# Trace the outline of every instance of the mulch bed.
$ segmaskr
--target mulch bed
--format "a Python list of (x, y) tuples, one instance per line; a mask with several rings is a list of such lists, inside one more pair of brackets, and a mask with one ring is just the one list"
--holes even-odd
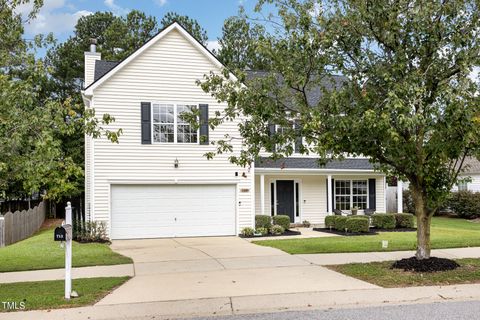
[(402, 259), (393, 263), (391, 267), (393, 269), (403, 269), (404, 271), (423, 272), (432, 272), (453, 270), (461, 266), (455, 261), (449, 259), (432, 257), (428, 259), (418, 260), (415, 256), (410, 258)]
[(376, 231), (379, 232), (415, 232), (418, 230), (415, 228), (401, 228), (389, 229), (371, 228), (371, 229)]
[(379, 233), (375, 231), (377, 230), (372, 229), (367, 233), (357, 233), (347, 232), (349, 233), (339, 231), (334, 229), (324, 228), (313, 228), (314, 231), (329, 233), (337, 235), (346, 236), (360, 236), (364, 235), (365, 236), (372, 235), (376, 235)]
[(274, 235), (270, 234), (262, 236), (247, 236), (239, 235), (239, 237), (244, 238), (264, 238), (273, 237), (286, 236), (290, 236), (301, 235), (301, 232), (297, 231), (290, 230), (286, 230), (283, 234), (279, 235)]
[(370, 231), (367, 233), (356, 233), (348, 232), (348, 233), (340, 231), (334, 229), (324, 228), (313, 228), (314, 231), (328, 233), (345, 236), (351, 236), (372, 235), (378, 235), (380, 231), (381, 232), (413, 232), (417, 230), (416, 228), (408, 228), (388, 229), (384, 229), (370, 228)]

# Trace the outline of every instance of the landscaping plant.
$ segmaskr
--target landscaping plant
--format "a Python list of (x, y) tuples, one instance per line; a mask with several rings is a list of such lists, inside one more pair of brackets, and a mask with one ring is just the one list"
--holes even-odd
[(413, 228), (415, 227), (414, 218), (413, 214), (407, 213), (395, 213), (394, 215), (396, 222), (396, 228)]
[(284, 233), (285, 232), (285, 228), (283, 226), (279, 225), (274, 225), (271, 227), (271, 231), (270, 231), (272, 235), (280, 235)]
[(270, 216), (266, 215), (255, 215), (255, 228), (263, 228), (270, 229), (272, 224), (272, 220)]
[(480, 217), (480, 192), (464, 191), (459, 191), (457, 192), (452, 192), (449, 197), (447, 202), (447, 206), (458, 216), (462, 218), (472, 219)]
[(272, 217), (272, 223), (275, 225), (279, 225), (283, 227), (285, 229), (283, 230), (288, 230), (290, 227), (290, 222), (291, 224), (290, 217), (286, 215), (277, 215)]
[(346, 224), (348, 217), (344, 216), (333, 216), (335, 217), (334, 222), (334, 228), (338, 231), (344, 232), (346, 227)]
[(353, 217), (348, 217), (345, 224), (345, 228), (347, 229), (347, 232), (356, 233), (368, 233), (370, 225), (368, 217), (360, 216), (351, 216)]
[(244, 227), (241, 231), (241, 235), (247, 237), (253, 237), (255, 233), (255, 230), (253, 228), (249, 227)]
[(258, 227), (260, 228), (256, 228), (255, 231), (256, 234), (261, 234), (259, 235), (264, 236), (268, 234), (268, 229), (263, 227)]
[(394, 214), (376, 213), (371, 216), (372, 221), (372, 225), (376, 228), (383, 229), (394, 229), (396, 226), (397, 222)]

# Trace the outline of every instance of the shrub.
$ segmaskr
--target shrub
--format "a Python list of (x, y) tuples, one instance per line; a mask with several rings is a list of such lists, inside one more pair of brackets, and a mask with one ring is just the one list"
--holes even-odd
[(285, 228), (283, 226), (279, 225), (276, 225), (276, 224), (271, 227), (271, 234), (274, 235), (280, 235), (284, 233), (285, 232)]
[(325, 217), (325, 227), (328, 228), (334, 228), (335, 226), (335, 221), (337, 216), (331, 215)]
[(272, 221), (274, 225), (278, 225), (283, 227), (285, 229), (283, 230), (288, 230), (290, 227), (290, 217), (286, 215), (277, 215), (272, 217)]
[(348, 218), (349, 217), (343, 216), (335, 216), (334, 223), (334, 228), (338, 231), (345, 231), (346, 226), (346, 222)]
[(255, 232), (253, 228), (249, 227), (246, 227), (241, 230), (241, 235), (247, 237), (253, 237)]
[(480, 192), (462, 191), (457, 192), (452, 192), (447, 201), (447, 204), (450, 209), (455, 212), (456, 215), (463, 218), (472, 219), (480, 217)]
[(348, 232), (357, 233), (365, 233), (369, 232), (369, 221), (368, 217), (360, 216), (351, 216), (353, 217), (348, 217), (346, 221), (346, 227)]
[(255, 233), (264, 236), (268, 234), (268, 229), (263, 227), (258, 227), (260, 228), (256, 228)]
[(396, 213), (394, 214), (396, 221), (396, 228), (413, 228), (415, 227), (414, 220), (414, 215), (409, 213)]
[(91, 242), (97, 242), (102, 243), (109, 242), (106, 225), (104, 221), (92, 221), (74, 220), (72, 228), (72, 236), (73, 240), (84, 243)]
[(392, 214), (381, 213), (377, 214), (374, 214), (371, 216), (372, 220), (372, 225), (377, 228), (382, 229), (394, 229), (396, 225), (396, 220), (394, 215)]
[(271, 222), (271, 217), (267, 215), (255, 215), (255, 228), (263, 228), (270, 229), (272, 225)]
[(305, 220), (302, 222), (303, 227), (308, 228), (312, 225), (311, 224), (309, 221)]

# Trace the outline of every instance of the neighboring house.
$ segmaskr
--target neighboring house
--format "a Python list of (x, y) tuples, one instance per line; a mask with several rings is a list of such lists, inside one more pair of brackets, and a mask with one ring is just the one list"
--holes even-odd
[[(243, 227), (253, 227), (255, 214), (275, 215), (288, 214), (293, 222), (309, 221), (314, 224), (322, 224), (335, 207), (346, 211), (355, 206), (374, 209), (379, 212), (385, 212), (385, 175), (374, 171), (368, 159), (360, 158), (332, 161), (325, 166), (319, 166), (316, 157), (300, 155), (277, 161), (261, 158), (248, 169), (231, 164), (228, 159), (230, 154), (219, 155), (209, 161), (203, 154), (216, 148), (208, 143), (223, 138), (225, 134), (239, 138), (238, 120), (223, 124), (211, 131), (205, 124), (209, 116), (226, 108), (226, 104), (218, 102), (196, 85), (196, 81), (212, 71), (220, 72), (223, 66), (215, 57), (178, 24), (173, 23), (120, 63), (102, 61), (93, 44), (90, 52), (85, 53), (85, 88), (82, 92), (86, 108), (94, 108), (98, 116), (108, 112), (117, 120), (109, 126), (112, 130), (122, 128), (124, 132), (117, 145), (104, 138), (94, 139), (86, 136), (86, 214), (89, 219), (107, 222), (110, 239), (169, 237), (237, 235)], [(200, 130), (194, 130), (177, 115), (194, 107), (200, 110)], [(235, 138), (233, 153), (238, 155), (242, 142)]]
[(466, 190), (476, 192), (480, 192), (480, 161), (473, 157), (468, 157), (470, 158), (466, 158), (463, 164), (464, 170), (460, 175), (460, 178), (466, 178), (471, 181), (463, 181), (459, 183), (452, 188), (453, 191)]

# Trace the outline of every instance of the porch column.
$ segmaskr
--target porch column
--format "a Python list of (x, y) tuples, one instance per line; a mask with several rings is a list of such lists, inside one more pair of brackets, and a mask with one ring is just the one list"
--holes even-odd
[(261, 214), (264, 215), (265, 215), (265, 179), (264, 174), (261, 174), (260, 177), (260, 194), (261, 210)]
[(399, 180), (397, 180), (397, 213), (403, 213), (403, 181)]
[(332, 215), (333, 209), (332, 196), (333, 192), (332, 187), (332, 176), (328, 174), (327, 183), (328, 197), (327, 201), (328, 205), (328, 215)]

